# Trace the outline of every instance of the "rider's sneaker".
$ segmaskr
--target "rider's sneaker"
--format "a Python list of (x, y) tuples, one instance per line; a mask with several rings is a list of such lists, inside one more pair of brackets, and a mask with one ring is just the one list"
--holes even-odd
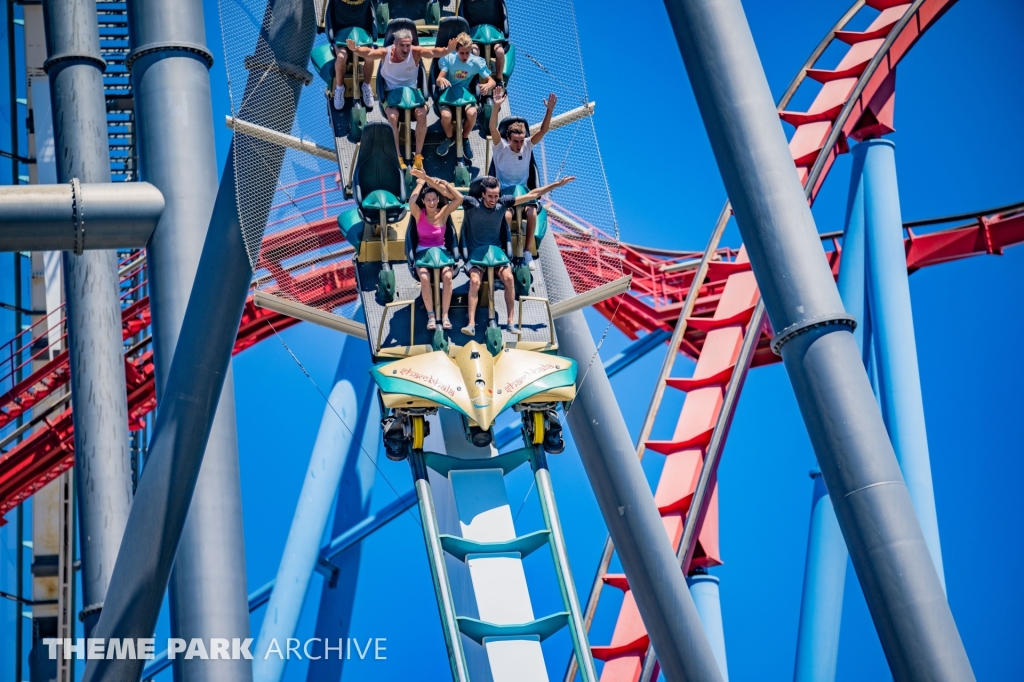
[(468, 138), (463, 138), (463, 154), (466, 159), (473, 160), (473, 153)]
[(344, 94), (345, 96), (345, 86), (341, 85), (336, 87), (334, 92), (333, 105), (336, 110), (343, 110), (345, 103)]
[(407, 165), (404, 158), (401, 156), (399, 156), (399, 162), (401, 170), (405, 171), (407, 169)]
[(423, 170), (423, 166), (424, 158), (422, 154), (415, 154), (413, 160), (413, 168), (419, 170)]
[(533, 258), (532, 253), (528, 250), (524, 250), (524, 262), (529, 268), (532, 271), (536, 270), (536, 263)]
[(465, 335), (471, 338), (475, 337), (475, 325), (470, 325), (468, 324), (460, 330)]
[(361, 87), (362, 91), (362, 97), (364, 105), (371, 110), (375, 105), (375, 99), (371, 88), (368, 83), (363, 83)]
[(446, 138), (438, 145), (437, 150), (437, 154), (440, 156), (445, 156), (448, 152), (454, 142), (453, 138)]
[(520, 332), (520, 330), (514, 322), (510, 322), (505, 326), (505, 330), (509, 333), (517, 336)]

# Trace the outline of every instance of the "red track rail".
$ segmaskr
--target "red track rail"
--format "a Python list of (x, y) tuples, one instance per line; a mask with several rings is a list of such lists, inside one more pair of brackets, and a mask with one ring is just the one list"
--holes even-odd
[[(621, 244), (604, 257), (621, 262), (623, 271), (633, 276), (633, 290), (620, 301), (606, 301), (596, 307), (621, 330), (634, 339), (639, 333), (672, 328), (692, 281), (696, 266), (686, 267), (696, 254), (666, 252)], [(0, 458), (0, 517), (73, 465), (73, 427), (70, 408), (36, 417), (36, 431)], [(1024, 242), (1024, 210), (1004, 214), (980, 215), (974, 222), (923, 235), (907, 234), (908, 270), (983, 254), (999, 255), (1008, 246)], [(57, 396), (68, 380), (68, 356), (65, 350), (0, 398), (0, 428), (8, 425), (50, 396)], [(724, 248), (701, 289), (681, 350), (698, 359), (710, 329), (700, 321), (714, 316), (729, 276), (744, 266), (732, 265), (737, 253)], [(144, 417), (156, 407), (152, 352), (129, 350), (125, 359), (130, 428), (141, 429)], [(326, 302), (345, 303), (355, 299), (355, 284), (350, 261), (342, 260), (292, 278), (301, 282), (316, 281), (319, 286), (307, 301), (311, 306)], [(246, 303), (234, 349), (235, 355), (298, 321), (254, 306), (251, 299)], [(148, 297), (126, 308), (123, 313), (123, 338), (137, 334), (150, 324)], [(753, 364), (767, 364), (779, 360), (767, 347), (768, 336), (763, 338)], [(289, 244), (290, 235), (281, 232), (268, 238), (269, 255)], [(314, 223), (313, 227), (328, 240), (338, 233), (334, 219)], [(841, 250), (837, 234), (831, 241), (835, 248), (825, 253), (837, 274)], [(556, 232), (556, 240), (571, 259), (571, 237)], [(28, 331), (31, 341), (46, 338), (48, 330), (37, 325)], [(30, 358), (47, 357), (36, 351)]]

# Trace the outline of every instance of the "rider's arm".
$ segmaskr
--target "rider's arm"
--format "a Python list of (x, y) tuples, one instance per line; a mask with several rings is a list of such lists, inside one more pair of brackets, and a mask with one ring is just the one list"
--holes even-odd
[(500, 131), (498, 125), (498, 121), (500, 117), (500, 111), (501, 107), (499, 102), (496, 102), (492, 108), (489, 124), (489, 131), (492, 143), (495, 146), (500, 146), (502, 142)]
[(349, 50), (363, 59), (374, 60), (379, 59), (386, 55), (387, 51), (386, 48), (372, 48), (368, 46), (356, 46), (354, 41), (350, 40), (345, 43)]
[(568, 176), (548, 185), (538, 188), (516, 198), (515, 205), (519, 205), (537, 201), (543, 195), (576, 179), (574, 176)]
[(452, 39), (447, 46), (436, 46), (432, 48), (426, 47), (414, 46), (413, 48), (421, 56), (437, 58), (443, 57), (453, 52), (457, 49), (457, 45), (455, 39)]
[(424, 180), (419, 179), (412, 193), (409, 198), (408, 204), (413, 217), (418, 221), (421, 210), (418, 204), (418, 200), (421, 192), (425, 184)]
[(546, 103), (546, 109), (545, 116), (539, 131), (530, 137), (533, 145), (539, 144), (542, 139), (549, 129), (556, 101), (554, 94), (551, 94), (548, 101)]
[(462, 194), (457, 190), (453, 184), (445, 181), (441, 181), (439, 190), (449, 201), (448, 205), (443, 209), (439, 217), (441, 221), (446, 220), (463, 202), (464, 198)]

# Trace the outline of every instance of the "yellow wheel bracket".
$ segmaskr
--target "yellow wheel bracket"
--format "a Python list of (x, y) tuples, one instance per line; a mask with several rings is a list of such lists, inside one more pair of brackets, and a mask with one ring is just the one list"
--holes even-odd
[(422, 450), (424, 443), (424, 418), (421, 416), (412, 416), (412, 450)]
[(533, 437), (532, 441), (534, 445), (539, 445), (543, 444), (545, 432), (545, 425), (543, 412), (538, 411), (533, 413)]

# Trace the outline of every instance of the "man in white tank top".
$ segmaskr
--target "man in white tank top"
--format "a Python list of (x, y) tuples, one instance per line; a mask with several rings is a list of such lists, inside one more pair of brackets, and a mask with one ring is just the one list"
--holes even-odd
[[(420, 64), (424, 56), (435, 58), (442, 57), (454, 51), (456, 47), (455, 39), (451, 40), (447, 47), (428, 48), (414, 45), (412, 33), (407, 29), (399, 29), (393, 33), (393, 42), (390, 46), (383, 48), (356, 47), (354, 41), (348, 41), (347, 46), (366, 61), (381, 60), (379, 70), (388, 91), (400, 87), (419, 88), (418, 76)], [(422, 151), (427, 130), (427, 108), (425, 105), (413, 110), (415, 121), (415, 150), (413, 168), (423, 169), (423, 160)], [(401, 112), (395, 107), (386, 107), (385, 113), (394, 131), (396, 143), (399, 148), (399, 157), (403, 170), (405, 165), (400, 149), (398, 123)], [(386, 93), (377, 93), (382, 103), (386, 102)]]

